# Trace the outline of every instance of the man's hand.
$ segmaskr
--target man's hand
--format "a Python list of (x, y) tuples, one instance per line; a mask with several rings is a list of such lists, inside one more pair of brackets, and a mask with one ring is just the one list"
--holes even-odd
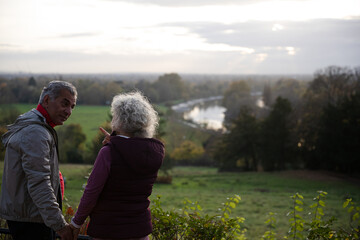
[(104, 141), (103, 139), (102, 144), (104, 145), (109, 142), (110, 142), (110, 135), (106, 130), (101, 127), (99, 127), (100, 131), (105, 135)]
[(80, 230), (80, 228), (77, 228), (71, 224), (70, 225), (70, 226), (73, 232), (73, 240), (77, 240)]
[(59, 236), (60, 236), (61, 240), (74, 240), (73, 233), (73, 231), (69, 224), (67, 224), (67, 225), (56, 232)]

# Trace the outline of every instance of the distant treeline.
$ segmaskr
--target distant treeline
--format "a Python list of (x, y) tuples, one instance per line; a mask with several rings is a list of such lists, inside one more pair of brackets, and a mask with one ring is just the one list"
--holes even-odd
[(252, 91), (262, 91), (265, 83), (272, 83), (280, 80), (295, 79), (300, 82), (306, 82), (311, 80), (311, 76), (307, 75), (298, 75), (292, 76), (278, 75), (214, 75), (188, 74), (180, 75), (176, 73), (170, 73), (161, 75), (149, 74), (88, 74), (66, 74), (62, 75), (56, 74), (0, 74), (0, 104), (23, 103), (37, 103), (42, 87), (52, 80), (62, 80), (71, 82), (77, 87), (79, 95), (77, 104), (96, 105), (107, 105), (115, 94), (125, 91), (140, 90), (154, 103), (160, 103), (223, 95), (231, 82), (242, 80), (246, 82), (250, 87)]
[(170, 73), (159, 76), (155, 81), (141, 78), (135, 81), (132, 77), (128, 80), (120, 77), (111, 81), (98, 78), (76, 78), (72, 75), (68, 78), (62, 75), (56, 76), (47, 75), (31, 76), (24, 76), (12, 75), (0, 76), (0, 104), (23, 103), (36, 103), (43, 86), (52, 80), (63, 80), (71, 82), (77, 87), (78, 93), (78, 99), (77, 104), (98, 105), (106, 105), (110, 103), (113, 96), (121, 92), (138, 90), (143, 92), (153, 103), (165, 103), (178, 100), (186, 100), (190, 98), (198, 98), (210, 96), (222, 95), (224, 91), (227, 87), (230, 81), (229, 80), (189, 81), (185, 81), (178, 73)]
[[(0, 104), (23, 103), (36, 103), (42, 88), (47, 82), (56, 79), (72, 82), (78, 89), (78, 104), (105, 105), (110, 103), (113, 96), (121, 92), (140, 90), (154, 103), (169, 106), (175, 103), (191, 99), (222, 95), (223, 99), (222, 105), (226, 108), (224, 124), (226, 128), (225, 133), (210, 132), (205, 140), (193, 139), (198, 134), (191, 134), (193, 138), (185, 138), (183, 130), (163, 128), (167, 121), (177, 122), (180, 118), (170, 111), (167, 112), (168, 116), (161, 116), (160, 133), (164, 141), (170, 141), (171, 151), (167, 151), (165, 169), (174, 164), (214, 165), (223, 171), (272, 171), (301, 168), (330, 170), (354, 174), (360, 173), (360, 67), (352, 68), (331, 66), (316, 72), (313, 77), (303, 76), (286, 77), (276, 76), (233, 76), (215, 77), (197, 76), (196, 80), (192, 79), (185, 79), (177, 73), (164, 74), (156, 78), (152, 75), (150, 80), (140, 77), (136, 81), (133, 76), (129, 79), (112, 76), (112, 80), (97, 78), (88, 79), (73, 75), (68, 78), (64, 76), (0, 76)], [(71, 126), (59, 132), (60, 141), (64, 139), (63, 150), (64, 162), (92, 162), (101, 146), (102, 135), (93, 139), (89, 150), (85, 151), (83, 145), (85, 138), (79, 126)], [(16, 111), (0, 109), (0, 133), (6, 131), (4, 125), (12, 122), (17, 115)], [(72, 140), (73, 144), (67, 144), (65, 140), (75, 135), (80, 137)], [(0, 149), (0, 156), (4, 150)]]

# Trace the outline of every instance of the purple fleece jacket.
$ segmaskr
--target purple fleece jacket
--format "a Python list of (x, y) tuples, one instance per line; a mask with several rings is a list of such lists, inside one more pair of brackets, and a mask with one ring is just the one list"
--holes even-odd
[(164, 145), (159, 141), (155, 139), (143, 138), (125, 138), (118, 136), (112, 136), (109, 144), (105, 145), (99, 152), (77, 211), (73, 220), (74, 224), (82, 225), (87, 217), (90, 216), (90, 222), (88, 230), (89, 235), (93, 237), (110, 238), (121, 238), (142, 237), (150, 234), (152, 230), (149, 206), (150, 202), (148, 198), (152, 191), (152, 187), (156, 179), (158, 171), (162, 163), (164, 156)]

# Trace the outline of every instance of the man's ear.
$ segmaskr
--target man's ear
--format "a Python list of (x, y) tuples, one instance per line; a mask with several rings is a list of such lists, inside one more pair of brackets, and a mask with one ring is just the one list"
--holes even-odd
[(46, 109), (49, 104), (50, 100), (50, 99), (49, 95), (45, 95), (43, 99), (42, 106)]

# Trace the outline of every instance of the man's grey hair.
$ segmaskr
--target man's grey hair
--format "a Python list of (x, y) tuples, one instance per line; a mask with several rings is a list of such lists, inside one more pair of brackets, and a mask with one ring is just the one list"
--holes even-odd
[(113, 117), (111, 124), (113, 130), (118, 131), (122, 131), (129, 134), (133, 137), (151, 138), (155, 135), (156, 129), (158, 125), (158, 113), (154, 109), (147, 99), (141, 93), (136, 91), (137, 92), (133, 92), (116, 95), (113, 99), (111, 106), (111, 113)]
[(68, 82), (63, 81), (59, 81), (55, 80), (50, 82), (47, 87), (44, 87), (41, 93), (39, 100), (39, 104), (41, 104), (43, 101), (45, 96), (47, 95), (49, 96), (51, 100), (55, 100), (56, 98), (60, 96), (62, 90), (64, 89), (68, 91), (77, 99), (77, 91), (74, 85)]

